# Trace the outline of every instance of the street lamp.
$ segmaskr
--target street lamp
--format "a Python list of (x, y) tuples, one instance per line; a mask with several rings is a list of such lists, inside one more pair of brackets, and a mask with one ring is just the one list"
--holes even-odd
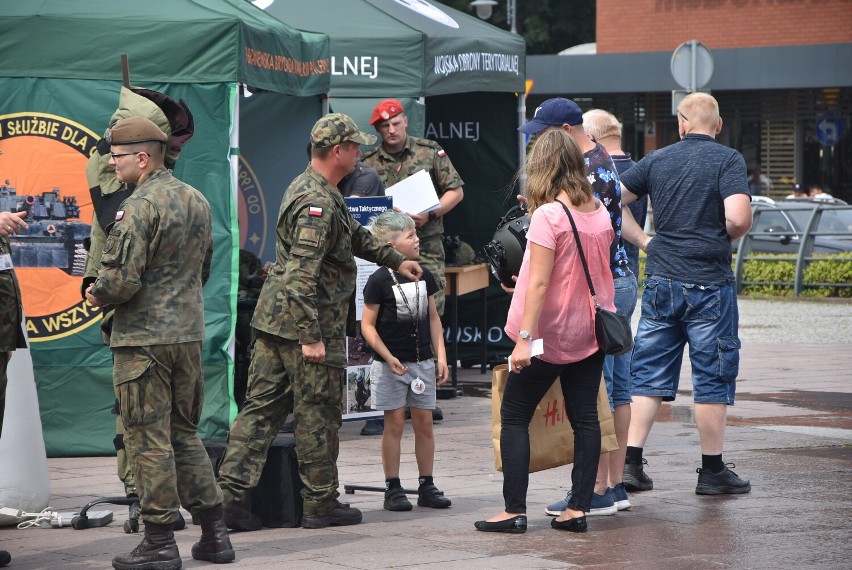
[(495, 0), (475, 0), (470, 3), (471, 7), (475, 8), (477, 17), (484, 20), (488, 20), (493, 14), (493, 7), (499, 3)]
[[(481, 19), (486, 20), (492, 16), (494, 6), (498, 5), (497, 0), (473, 0), (470, 4), (471, 7), (475, 8), (477, 17)], [(507, 0), (507, 20), (510, 25), (510, 31), (513, 33), (517, 33), (516, 24), (516, 0)]]

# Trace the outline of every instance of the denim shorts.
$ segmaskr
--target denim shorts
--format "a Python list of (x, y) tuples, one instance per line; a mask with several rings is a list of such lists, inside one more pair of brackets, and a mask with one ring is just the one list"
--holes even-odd
[[(436, 405), (436, 387), (435, 364), (432, 359), (418, 362), (402, 362), (409, 370), (402, 376), (396, 376), (387, 364), (378, 360), (373, 361), (370, 373), (372, 405), (373, 410), (393, 410), (408, 406), (420, 409), (434, 409)], [(411, 389), (411, 382), (419, 377), (425, 384), (425, 391), (421, 394), (415, 394)]]
[(684, 346), (688, 343), (692, 372), (693, 395), (695, 403), (725, 403), (733, 406), (739, 365), (738, 311), (735, 286), (732, 282), (720, 285), (698, 285), (652, 276), (646, 281), (642, 299), (642, 311), (631, 360), (631, 392), (633, 396), (662, 397), (663, 401), (673, 401), (677, 393)]
[[(614, 406), (622, 405), (631, 403), (630, 386), (630, 369), (631, 353), (630, 352), (617, 356), (608, 355), (605, 359), (603, 369), (611, 410), (614, 410)], [(615, 296), (614, 302), (617, 313), (631, 319), (637, 303), (637, 293), (638, 287), (635, 275), (619, 277), (614, 279)]]

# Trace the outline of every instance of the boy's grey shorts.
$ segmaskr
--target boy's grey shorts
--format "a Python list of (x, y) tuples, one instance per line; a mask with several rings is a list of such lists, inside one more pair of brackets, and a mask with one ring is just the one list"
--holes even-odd
[[(434, 409), (436, 405), (436, 378), (434, 361), (430, 360), (418, 362), (402, 362), (409, 370), (402, 376), (395, 375), (386, 363), (374, 359), (370, 372), (372, 409), (377, 410), (393, 410), (408, 406), (420, 409)], [(411, 389), (411, 382), (419, 377), (425, 384), (425, 391), (421, 394), (415, 394)]]

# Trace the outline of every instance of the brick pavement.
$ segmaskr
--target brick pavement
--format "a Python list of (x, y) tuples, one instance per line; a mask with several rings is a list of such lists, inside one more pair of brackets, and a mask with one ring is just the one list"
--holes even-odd
[[(843, 344), (746, 344), (743, 350), (737, 405), (730, 410), (725, 460), (737, 463), (737, 472), (752, 481), (753, 492), (739, 497), (700, 497), (693, 494), (700, 457), (689, 392), (688, 373), (682, 375), (681, 398), (664, 406), (646, 447), (647, 468), (655, 483), (655, 490), (631, 495), (633, 509), (612, 516), (589, 518), (590, 532), (579, 535), (551, 530), (543, 507), (564, 495), (570, 471), (564, 467), (532, 475), (528, 502), (530, 530), (522, 536), (475, 532), (473, 522), (502, 510), (501, 474), (494, 471), (490, 435), (490, 378), (474, 370), (461, 371), (460, 382), (466, 396), (439, 402), (446, 419), (435, 428), (437, 447), (436, 482), (454, 502), (450, 510), (434, 511), (417, 507), (410, 513), (384, 512), (379, 493), (361, 492), (343, 497), (365, 512), (363, 525), (319, 530), (273, 529), (232, 535), (238, 558), (231, 568), (362, 569), (404, 567), (453, 569), (600, 568), (850, 568), (852, 498), (852, 338)], [(0, 528), (0, 546), (13, 554), (12, 568), (109, 568), (113, 555), (133, 549), (141, 535), (122, 532), (127, 507), (105, 505), (115, 511), (115, 520), (105, 527), (88, 529)], [(61, 458), (49, 460), (52, 488), (51, 507), (61, 511), (78, 510), (89, 500), (107, 494), (120, 494), (122, 488), (114, 474), (114, 458)], [(341, 432), (340, 474), (343, 483), (383, 485), (378, 437), (359, 437), (361, 422), (345, 424)], [(403, 441), (402, 479), (407, 488), (417, 483), (410, 424)], [(190, 547), (199, 534), (198, 526), (176, 533), (186, 569), (207, 566), (190, 558)]]

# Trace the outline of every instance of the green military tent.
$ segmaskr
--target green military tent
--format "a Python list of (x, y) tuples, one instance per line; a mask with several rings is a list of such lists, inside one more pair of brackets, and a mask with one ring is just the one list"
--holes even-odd
[[(215, 253), (212, 277), (205, 287), (206, 331), (204, 362), (206, 386), (202, 436), (223, 436), (235, 412), (231, 391), (233, 365), (231, 356), (236, 305), (237, 248), (239, 244), (237, 155), (240, 143), (257, 130), (288, 124), (288, 100), (312, 121), (321, 113), (320, 96), (329, 90), (329, 43), (326, 34), (296, 31), (244, 0), (150, 0), (134, 3), (99, 0), (0, 0), (0, 182), (7, 201), (28, 196), (37, 203), (62, 202), (67, 208), (44, 221), (42, 234), (16, 240), (22, 252), (17, 268), (21, 281), (48, 455), (106, 454), (113, 452), (114, 420), (110, 353), (102, 344), (98, 324), (101, 314), (80, 299), (81, 242), (93, 214), (83, 167), (117, 106), (122, 80), (120, 54), (128, 53), (132, 85), (156, 90), (186, 101), (195, 116), (195, 136), (184, 149), (174, 174), (203, 192), (213, 207)], [(267, 94), (273, 101), (263, 123), (240, 126), (240, 86)]]
[[(520, 35), (509, 33), (479, 19), (430, 0), (257, 0), (253, 2), (279, 19), (300, 29), (326, 33), (330, 36), (331, 71), (330, 104), (332, 110), (350, 114), (362, 128), (370, 130), (368, 121), (374, 105), (384, 98), (395, 97), (404, 104), (409, 120), (409, 134), (433, 139), (442, 144), (465, 182), (465, 200), (445, 219), (446, 234), (458, 234), (478, 251), (491, 239), (498, 220), (514, 201), (510, 187), (523, 152), (523, 140), (515, 129), (524, 121), (525, 63), (525, 41)], [(490, 293), (493, 318), (488, 331), (478, 330), (478, 317), (463, 310), (460, 321), (470, 337), (487, 333), (491, 341), (500, 342), (507, 296), (495, 286)]]

